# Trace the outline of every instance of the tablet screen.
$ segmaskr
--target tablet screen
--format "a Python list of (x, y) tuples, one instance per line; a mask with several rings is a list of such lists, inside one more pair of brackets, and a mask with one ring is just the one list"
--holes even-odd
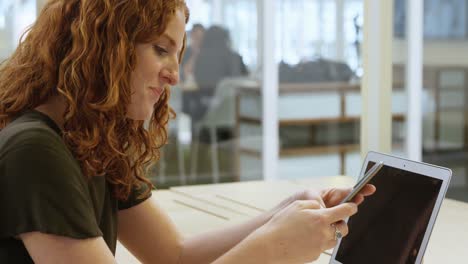
[[(394, 264), (399, 263), (403, 264), (415, 262), (427, 227), (443, 181), (438, 179), (407, 171), (385, 165), (381, 170), (369, 183), (376, 185), (377, 191), (373, 196), (367, 198), (365, 202), (359, 206), (359, 212), (348, 220), (349, 234), (342, 240), (336, 255), (336, 260), (344, 264), (352, 263), (369, 264), (382, 263)], [(366, 171), (370, 169), (374, 163), (370, 161), (367, 165)]]

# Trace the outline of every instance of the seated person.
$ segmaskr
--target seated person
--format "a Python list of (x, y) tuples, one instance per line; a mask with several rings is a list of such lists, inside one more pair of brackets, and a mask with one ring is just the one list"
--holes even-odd
[(160, 147), (167, 143), (167, 125), (171, 110), (167, 102), (170, 88), (178, 83), (179, 64), (184, 50), (185, 28), (189, 13), (185, 2), (180, 0), (116, 1), (49, 0), (23, 41), (12, 55), (0, 68), (0, 204), (0, 263), (115, 263), (114, 256), (118, 240), (143, 263), (302, 263), (317, 259), (323, 250), (336, 246), (337, 234), (348, 235), (347, 225), (343, 220), (357, 212), (357, 205), (376, 190), (370, 184), (353, 202), (338, 205), (339, 201), (349, 193), (349, 189), (331, 189), (316, 193), (309, 191), (301, 192), (285, 200), (276, 207), (253, 218), (246, 222), (192, 237), (184, 237), (151, 194), (152, 184), (143, 173), (149, 162), (158, 161)]

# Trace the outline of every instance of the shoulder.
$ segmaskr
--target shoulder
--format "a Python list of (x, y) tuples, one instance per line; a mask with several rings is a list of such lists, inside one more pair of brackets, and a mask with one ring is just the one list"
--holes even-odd
[[(57, 181), (71, 180), (80, 185), (82, 180), (80, 167), (66, 146), (62, 139), (55, 131), (39, 121), (31, 122), (13, 123), (4, 128), (0, 133), (0, 168), (2, 172), (0, 174), (0, 179), (3, 183), (13, 180), (24, 184), (26, 181), (39, 182), (43, 182), (46, 180), (51, 184)], [(73, 175), (77, 177), (63, 177)]]
[(45, 124), (39, 121), (30, 121), (28, 122), (13, 122), (0, 131), (0, 157), (6, 153), (25, 148), (55, 148), (53, 147), (60, 148), (65, 147), (65, 145), (58, 134), (52, 129)]

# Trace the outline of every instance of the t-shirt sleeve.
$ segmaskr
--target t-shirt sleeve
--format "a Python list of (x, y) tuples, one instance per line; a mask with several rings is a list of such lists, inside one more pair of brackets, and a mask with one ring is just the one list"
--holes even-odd
[(102, 236), (95, 216), (94, 209), (85, 180), (75, 160), (65, 156), (66, 152), (61, 151), (45, 138), (37, 137), (41, 140), (30, 140), (20, 146), (14, 148), (0, 157), (0, 211), (2, 215), (0, 219), (0, 238), (13, 237), (22, 233), (34, 231), (79, 239)]
[(149, 188), (147, 184), (142, 182), (140, 184), (136, 185), (134, 185), (132, 189), (129, 197), (127, 200), (118, 202), (118, 209), (121, 210), (128, 209), (137, 205), (143, 202), (149, 198), (150, 198), (152, 194), (151, 192), (147, 193), (146, 193)]

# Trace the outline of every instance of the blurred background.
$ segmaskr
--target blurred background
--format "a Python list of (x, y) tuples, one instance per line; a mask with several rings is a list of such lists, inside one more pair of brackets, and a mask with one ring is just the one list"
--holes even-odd
[[(149, 176), (158, 188), (182, 185), (269, 179), (291, 179), (343, 175), (358, 176), (362, 159), (361, 130), (363, 97), (361, 87), (364, 75), (374, 69), (366, 69), (363, 62), (366, 57), (364, 30), (366, 23), (373, 23), (365, 17), (366, 0), (278, 0), (270, 7), (268, 1), (252, 0), (186, 0), (191, 12), (191, 19), (187, 26), (188, 48), (180, 68), (181, 83), (172, 88), (171, 103), (178, 116), (170, 124), (170, 141), (163, 151), (162, 159), (151, 170)], [(419, 99), (422, 104), (422, 131), (420, 135), (422, 161), (452, 168), (454, 174), (447, 197), (468, 201), (468, 120), (467, 116), (468, 86), (468, 2), (464, 0), (425, 0), (422, 12), (423, 30), (423, 42), (419, 51), (422, 55), (422, 95)], [(415, 33), (407, 31), (408, 5), (407, 0), (394, 0), (392, 4), (392, 41), (388, 45), (391, 56), (391, 104), (388, 110), (391, 116), (390, 147), (387, 151), (408, 158), (407, 143), (409, 97), (407, 90), (407, 61), (413, 55), (408, 52), (408, 36)], [(45, 0), (0, 0), (0, 59), (5, 60), (13, 51), (26, 27), (34, 22)], [(264, 126), (266, 116), (274, 117), (277, 131), (272, 131)], [(275, 102), (274, 114), (264, 110), (264, 102)], [(272, 142), (274, 154), (272, 159), (267, 157), (271, 148), (268, 142)], [(271, 65), (265, 65), (269, 60), (276, 69), (270, 72)], [(266, 16), (272, 24), (264, 23)], [(275, 86), (268, 86), (273, 79)], [(273, 34), (268, 31), (271, 26)]]

